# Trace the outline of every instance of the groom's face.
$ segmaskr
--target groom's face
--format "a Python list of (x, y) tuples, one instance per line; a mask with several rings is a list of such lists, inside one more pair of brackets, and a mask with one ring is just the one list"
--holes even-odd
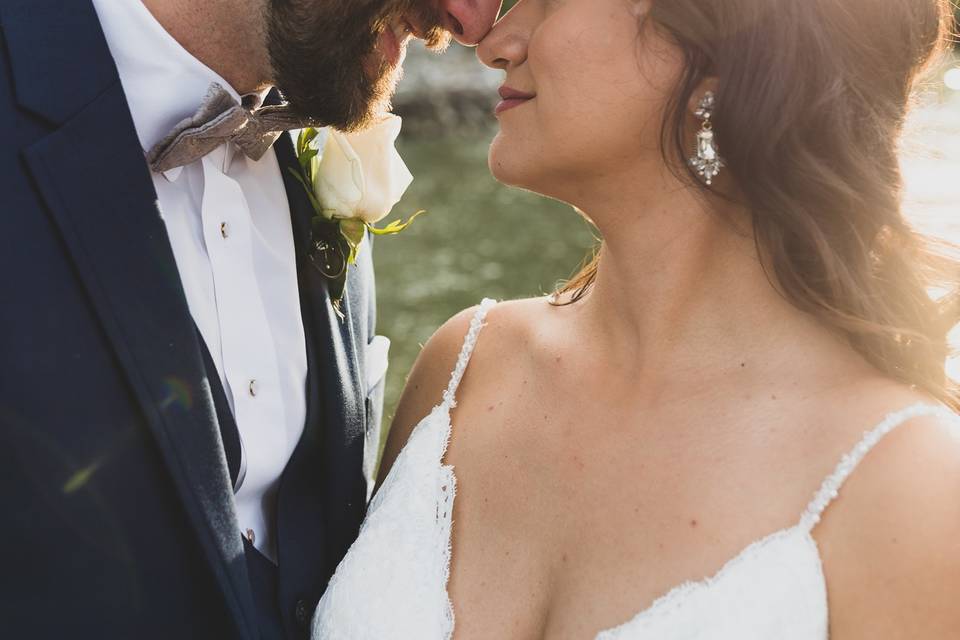
[(423, 38), (429, 47), (439, 51), (449, 43), (450, 37), (445, 27), (450, 15), (444, 12), (440, 0), (269, 0), (267, 11), (268, 47), (276, 85), (283, 93), (292, 108), (301, 115), (344, 130), (362, 128), (388, 107), (400, 72), (403, 53), (407, 40), (412, 36)]

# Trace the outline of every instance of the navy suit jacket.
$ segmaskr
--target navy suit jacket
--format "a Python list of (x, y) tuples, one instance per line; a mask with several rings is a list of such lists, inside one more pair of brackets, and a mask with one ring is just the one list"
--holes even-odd
[[(0, 0), (0, 385), (0, 636), (12, 638), (261, 638), (214, 399), (152, 183), (116, 70), (90, 0)], [(349, 275), (343, 320), (334, 313), (324, 280), (306, 258), (312, 210), (300, 186), (284, 171), (296, 243), (302, 313), (308, 340), (307, 429), (282, 479), (278, 506), (279, 608), (287, 637), (300, 637), (331, 574), (356, 535), (366, 508), (368, 470), (378, 443), (382, 389), (366, 389), (365, 348), (373, 336), (375, 317), (373, 276), (369, 245)], [(285, 134), (275, 146), (281, 166), (296, 166), (291, 141)]]

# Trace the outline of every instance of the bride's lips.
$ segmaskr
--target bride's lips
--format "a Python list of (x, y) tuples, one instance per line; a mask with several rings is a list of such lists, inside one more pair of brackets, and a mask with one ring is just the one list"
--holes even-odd
[(527, 102), (535, 97), (535, 94), (520, 91), (504, 85), (499, 89), (499, 93), (501, 100), (497, 105), (495, 109), (496, 116), (508, 110)]

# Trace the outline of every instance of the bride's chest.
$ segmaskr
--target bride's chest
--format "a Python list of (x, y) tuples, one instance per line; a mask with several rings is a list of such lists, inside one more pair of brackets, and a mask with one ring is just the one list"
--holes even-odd
[[(638, 532), (638, 541), (629, 541), (619, 532), (600, 527), (590, 533), (565, 536), (531, 528), (524, 534), (508, 525), (495, 531), (481, 527), (454, 539), (454, 557), (449, 589), (456, 620), (454, 640), (494, 637), (555, 640), (664, 640), (670, 638), (725, 640), (758, 640), (769, 637), (815, 639), (825, 638), (826, 598), (818, 551), (811, 537), (796, 528), (783, 529), (748, 544), (717, 536), (694, 543), (695, 536), (677, 536), (677, 540), (655, 542)], [(784, 625), (792, 635), (782, 636)]]
[(593, 638), (600, 632), (627, 622), (675, 586), (712, 575), (753, 540), (790, 522), (794, 511), (754, 518), (749, 505), (729, 504), (720, 492), (707, 487), (697, 496), (686, 487), (668, 483), (656, 490), (642, 488), (643, 479), (615, 481), (602, 473), (581, 475), (576, 482), (552, 481), (536, 461), (513, 454), (518, 459), (495, 465), (481, 459), (457, 465), (458, 493), (453, 512), (452, 559), (449, 589), (456, 617), (455, 640), (490, 637), (541, 638), (556, 640)]

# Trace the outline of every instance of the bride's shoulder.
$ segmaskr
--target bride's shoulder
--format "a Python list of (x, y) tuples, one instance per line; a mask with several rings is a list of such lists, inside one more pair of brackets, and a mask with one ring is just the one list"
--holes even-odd
[(540, 331), (548, 321), (555, 309), (546, 298), (532, 298), (475, 306), (459, 312), (442, 325), (425, 344), (414, 366), (407, 383), (407, 391), (426, 396), (418, 409), (430, 408), (440, 402), (473, 323), (482, 316), (482, 328), (471, 355), (470, 376), (477, 379), (490, 360), (501, 361), (500, 356), (509, 353), (514, 364), (524, 353), (536, 348)]
[(452, 317), (439, 328), (424, 347), (420, 358), (441, 361), (445, 364), (454, 364), (472, 324), (478, 316), (482, 314), (483, 338), (477, 342), (477, 352), (500, 348), (515, 348), (520, 343), (528, 344), (537, 337), (557, 310), (546, 297), (540, 297), (487, 303), (466, 309)]
[[(831, 636), (852, 637), (867, 629), (863, 637), (950, 637), (960, 623), (960, 610), (955, 605), (955, 596), (960, 587), (960, 547), (957, 543), (960, 521), (960, 420), (947, 410), (937, 413), (924, 413), (908, 419), (878, 442), (841, 488), (842, 499), (828, 509), (819, 531), (831, 595)], [(911, 392), (903, 394), (908, 403), (917, 401)], [(933, 404), (921, 395), (920, 402)]]
[(505, 364), (513, 372), (518, 373), (526, 367), (536, 367), (540, 355), (548, 350), (549, 337), (556, 334), (551, 328), (558, 320), (559, 309), (551, 304), (547, 298), (541, 297), (498, 302), (485, 308), (475, 307), (460, 313), (439, 329), (434, 338), (437, 342), (438, 349), (428, 352), (429, 345), (424, 350), (424, 358), (438, 358), (442, 363), (441, 368), (453, 369), (465, 338), (478, 313), (483, 315), (481, 329), (472, 351), (470, 363), (463, 381), (463, 393), (470, 393), (469, 389), (490, 380), (491, 376), (502, 380)]
[(483, 380), (502, 372), (504, 363), (508, 362), (511, 370), (516, 371), (530, 361), (529, 357), (537, 348), (539, 333), (556, 310), (546, 298), (533, 298), (472, 307), (459, 312), (442, 325), (424, 345), (409, 375), (394, 417), (384, 457), (386, 469), (405, 443), (410, 433), (420, 421), (442, 402), (444, 392), (455, 369), (466, 338), (475, 319), (483, 315), (482, 327), (464, 379), (465, 384), (482, 384)]

